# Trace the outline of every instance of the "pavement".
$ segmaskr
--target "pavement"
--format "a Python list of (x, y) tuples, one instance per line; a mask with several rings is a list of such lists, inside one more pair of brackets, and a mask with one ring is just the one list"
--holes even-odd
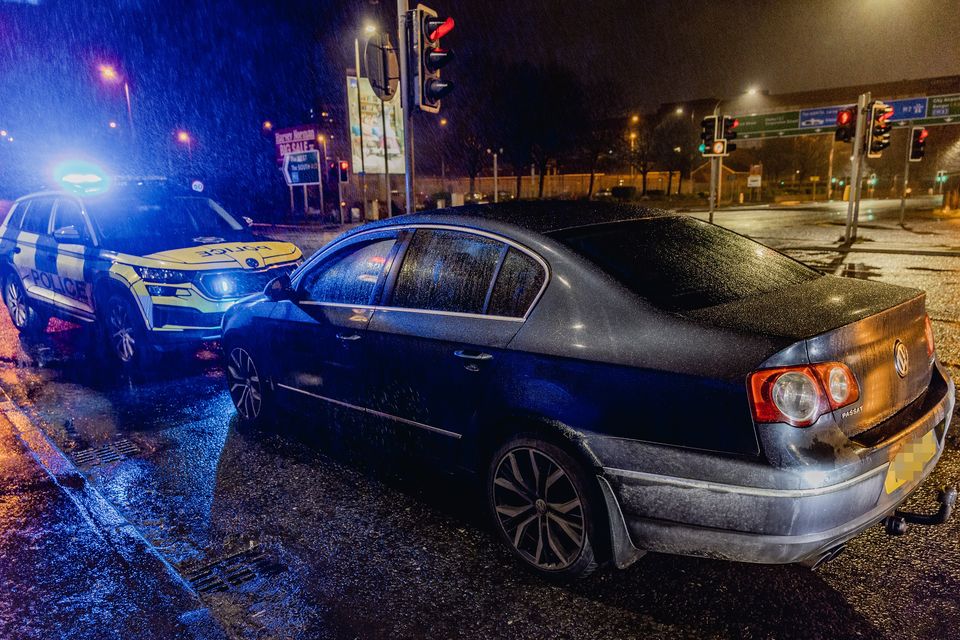
[[(0, 638), (84, 638), (119, 637), (340, 638), (960, 638), (960, 517), (940, 527), (914, 527), (906, 536), (891, 539), (877, 526), (853, 539), (842, 556), (814, 571), (795, 566), (763, 566), (651, 554), (625, 571), (602, 570), (585, 582), (564, 586), (543, 582), (523, 571), (499, 543), (486, 520), (477, 487), (467, 480), (440, 475), (413, 460), (399, 460), (351, 437), (350, 425), (302, 417), (274, 433), (239, 432), (215, 344), (165, 359), (157, 370), (127, 377), (108, 374), (89, 354), (89, 332), (57, 320), (36, 340), (19, 336), (0, 311), (0, 385), (12, 402), (0, 405), (0, 622)], [(718, 212), (716, 222), (779, 247), (829, 273), (925, 288), (940, 358), (960, 375), (960, 263), (956, 256), (921, 253), (960, 247), (960, 220), (923, 210), (910, 211), (906, 229), (898, 228), (895, 208), (883, 202), (864, 207), (859, 246), (889, 248), (890, 253), (844, 251), (836, 244), (843, 231), (842, 205), (811, 210), (744, 209)], [(960, 433), (954, 427), (934, 474), (906, 506), (915, 511), (932, 510), (936, 488), (960, 480)], [(272, 236), (298, 239), (308, 254), (336, 235), (337, 229), (264, 228)]]
[(109, 504), (59, 449), (4, 395), (0, 393), (0, 593), (0, 637), (7, 639), (90, 638), (179, 638), (214, 639), (226, 636), (193, 591), (128, 521)]

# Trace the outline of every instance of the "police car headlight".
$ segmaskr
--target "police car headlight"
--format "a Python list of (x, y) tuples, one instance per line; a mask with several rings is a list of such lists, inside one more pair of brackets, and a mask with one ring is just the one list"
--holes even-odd
[(191, 273), (177, 270), (142, 267), (133, 267), (144, 281), (167, 284), (191, 282)]
[(206, 284), (214, 295), (222, 297), (227, 297), (236, 293), (237, 289), (237, 283), (234, 278), (224, 275), (220, 275), (207, 280)]

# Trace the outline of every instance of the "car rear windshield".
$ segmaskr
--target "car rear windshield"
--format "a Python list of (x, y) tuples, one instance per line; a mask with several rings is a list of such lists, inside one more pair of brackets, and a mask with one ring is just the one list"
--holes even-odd
[(684, 311), (722, 304), (818, 278), (822, 274), (786, 256), (740, 235), (695, 219), (676, 216), (593, 225), (555, 232), (552, 236), (591, 261), (629, 288), (656, 306), (669, 311)]
[(246, 228), (212, 200), (203, 197), (155, 196), (151, 197), (126, 197), (90, 198), (85, 201), (85, 205), (104, 247), (125, 252), (134, 252), (138, 249), (146, 249), (151, 252), (194, 245), (239, 240), (246, 236)]

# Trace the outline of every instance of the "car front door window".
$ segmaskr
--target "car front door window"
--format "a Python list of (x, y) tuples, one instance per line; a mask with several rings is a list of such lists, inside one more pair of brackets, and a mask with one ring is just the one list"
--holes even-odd
[(345, 249), (324, 261), (314, 270), (306, 275), (301, 286), (308, 300), (318, 302), (363, 305), (372, 304), (378, 282), (381, 276), (389, 254), (395, 243), (395, 239), (389, 238), (372, 241)]

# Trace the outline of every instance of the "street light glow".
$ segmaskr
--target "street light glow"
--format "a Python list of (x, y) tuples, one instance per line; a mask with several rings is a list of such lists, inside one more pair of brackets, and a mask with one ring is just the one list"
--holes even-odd
[(273, 123), (269, 120), (265, 120), (262, 124), (262, 126), (263, 130), (267, 131), (271, 131), (273, 128)]
[(0, 137), (6, 137), (8, 134), (9, 133), (5, 130), (0, 130)]
[(114, 121), (110, 121), (108, 124), (109, 128), (113, 129), (117, 128), (117, 123)]
[(98, 70), (102, 80), (109, 82), (117, 82), (120, 80), (120, 76), (114, 67), (111, 65), (100, 64)]
[(678, 106), (675, 111), (676, 114), (678, 115), (682, 115), (684, 112), (684, 110), (682, 106)]
[(368, 34), (371, 34), (376, 33), (376, 26), (372, 24), (367, 24), (364, 28), (364, 32)]
[(751, 87), (747, 89), (746, 93), (751, 96), (755, 95), (758, 93), (758, 89), (755, 87)]
[(190, 143), (191, 138), (188, 132), (182, 130), (178, 131), (176, 137), (179, 142), (184, 143)]
[(639, 116), (637, 115), (633, 115), (631, 118), (631, 122), (635, 124), (639, 122)]
[(446, 118), (441, 118), (439, 122), (440, 125), (442, 126), (446, 126), (448, 122)]

